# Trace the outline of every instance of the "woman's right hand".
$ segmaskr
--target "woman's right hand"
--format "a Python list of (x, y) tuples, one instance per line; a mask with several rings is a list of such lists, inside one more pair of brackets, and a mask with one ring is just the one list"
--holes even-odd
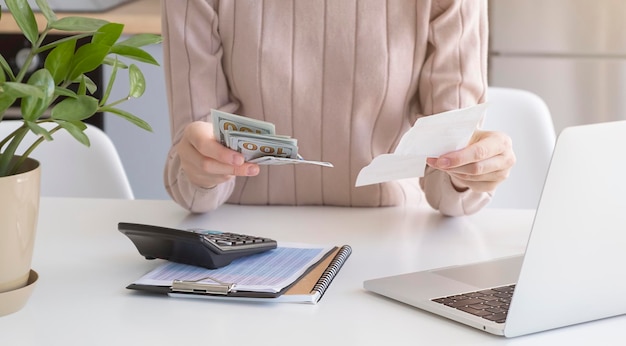
[(251, 163), (245, 163), (243, 155), (238, 152), (225, 147), (214, 138), (213, 131), (213, 124), (202, 121), (197, 121), (189, 124), (185, 129), (182, 138), (176, 146), (176, 150), (180, 158), (182, 169), (191, 183), (206, 188), (212, 188), (219, 184), (231, 179), (235, 176), (256, 176), (259, 172), (259, 165)]

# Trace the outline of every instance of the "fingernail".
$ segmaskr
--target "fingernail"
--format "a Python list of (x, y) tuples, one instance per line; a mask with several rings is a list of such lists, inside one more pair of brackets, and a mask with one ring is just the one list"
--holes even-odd
[(249, 166), (247, 170), (247, 175), (250, 176), (254, 176), (258, 174), (259, 172), (259, 167), (257, 166)]
[(232, 164), (236, 166), (239, 166), (243, 164), (244, 162), (244, 158), (242, 156), (238, 155), (233, 155), (232, 160)]
[(450, 166), (450, 160), (446, 158), (442, 158), (438, 160), (437, 161), (437, 166), (441, 168), (446, 168)]

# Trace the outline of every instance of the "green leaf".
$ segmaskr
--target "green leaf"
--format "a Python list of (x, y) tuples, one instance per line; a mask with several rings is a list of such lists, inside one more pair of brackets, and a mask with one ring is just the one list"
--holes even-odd
[(17, 24), (27, 39), (31, 44), (35, 44), (38, 39), (38, 28), (36, 20), (33, 12), (30, 6), (27, 1), (21, 0), (5, 0), (6, 4), (15, 20)]
[(117, 59), (117, 57), (113, 58), (108, 56), (104, 59), (103, 64), (105, 64), (111, 66), (117, 66), (118, 68), (127, 69), (128, 69), (128, 65), (125, 64)]
[(90, 142), (88, 136), (84, 132), (87, 127), (85, 124), (80, 121), (56, 121), (62, 127), (69, 133), (77, 140), (84, 145), (88, 147), (90, 146)]
[(129, 38), (118, 43), (121, 45), (135, 47), (141, 47), (149, 45), (158, 44), (162, 42), (162, 36), (154, 34), (139, 34), (128, 37)]
[(85, 33), (83, 34), (79, 34), (65, 37), (54, 41), (49, 43), (49, 44), (42, 46), (36, 50), (36, 53), (41, 53), (41, 52), (49, 50), (59, 45), (68, 41), (76, 41), (82, 38), (89, 37), (93, 35), (92, 33)]
[(87, 91), (92, 95), (97, 91), (98, 87), (94, 81), (88, 76), (83, 74), (82, 77), (86, 85)]
[(44, 128), (38, 125), (36, 122), (32, 121), (25, 121), (26, 124), (31, 131), (35, 134), (39, 136), (43, 136), (45, 140), (50, 141), (53, 139), (49, 131), (48, 131)]
[(72, 81), (72, 83), (81, 84), (79, 83), (84, 83), (86, 87), (90, 94), (94, 94), (97, 90), (97, 86), (86, 74), (82, 74)]
[(78, 95), (77, 98), (68, 98), (60, 102), (52, 108), (51, 115), (52, 119), (57, 119), (71, 121), (77, 121), (86, 119), (94, 115), (98, 109), (98, 100), (93, 97), (85, 95)]
[(92, 71), (100, 66), (109, 51), (109, 47), (98, 44), (89, 43), (80, 47), (76, 52), (72, 60), (68, 80), (74, 80), (82, 74)]
[(117, 56), (113, 61), (113, 68), (110, 74), (108, 83), (107, 84), (106, 88), (102, 97), (99, 103), (100, 106), (104, 106), (107, 102), (109, 98), (117, 76), (118, 68), (118, 63)]
[(109, 22), (105, 20), (83, 17), (69, 16), (60, 19), (50, 24), (51, 28), (62, 31), (81, 32), (95, 32), (101, 27)]
[(115, 44), (121, 35), (123, 30), (124, 26), (123, 24), (115, 23), (107, 23), (98, 29), (98, 30), (93, 36), (91, 42), (95, 44), (101, 44), (106, 46), (111, 47)]
[(55, 122), (65, 129), (69, 129), (74, 128), (78, 130), (79, 131), (83, 132), (87, 129), (87, 125), (81, 121), (57, 121)]
[(3, 56), (1, 54), (0, 56), (0, 65), (2, 68), (6, 73), (9, 76), (10, 80), (14, 81), (15, 80), (15, 76), (10, 66)]
[(3, 95), (7, 95), (12, 97), (17, 98), (32, 96), (39, 98), (44, 98), (44, 93), (41, 88), (26, 84), (22, 83), (12, 82), (7, 82), (2, 85), (3, 91)]
[(140, 69), (135, 65), (131, 63), (129, 70), (130, 91), (129, 94), (131, 97), (138, 98), (142, 96), (146, 88), (146, 84), (144, 76)]
[(0, 70), (0, 85), (5, 82), (6, 82), (6, 75), (3, 69), (1, 67)]
[(50, 71), (53, 77), (55, 84), (58, 85), (65, 80), (68, 74), (71, 61), (74, 55), (76, 40), (71, 40), (60, 44), (50, 52), (46, 58), (44, 66), (46, 69)]
[(109, 107), (104, 107), (100, 109), (105, 112), (109, 112), (118, 115), (132, 123), (147, 131), (151, 132), (153, 131), (151, 127), (148, 123), (134, 115), (126, 111), (117, 108)]
[(159, 64), (150, 54), (139, 48), (117, 44), (112, 47), (110, 53), (119, 55), (135, 60), (159, 66)]
[(77, 91), (77, 95), (82, 96), (82, 95), (86, 95), (86, 84), (85, 80), (84, 75), (81, 75), (82, 78), (79, 77), (79, 86)]
[(17, 149), (24, 138), (24, 136), (28, 133), (28, 129), (26, 126), (22, 126), (13, 133), (14, 135), (8, 142), (8, 144), (0, 157), (0, 176), (4, 176), (9, 175), (12, 169), (11, 165), (11, 161)]
[(57, 20), (57, 18), (55, 14), (51, 9), (49, 6), (47, 1), (41, 0), (36, 0), (36, 3), (39, 9), (43, 14), (49, 23), (51, 23)]
[(53, 77), (47, 69), (40, 69), (33, 73), (28, 80), (28, 84), (40, 88), (43, 93), (43, 97), (33, 96), (28, 96), (23, 98), (21, 102), (21, 109), (22, 115), (25, 120), (33, 121), (39, 118), (50, 105), (54, 97), (55, 85)]
[(56, 87), (55, 90), (55, 96), (62, 96), (66, 97), (77, 98), (78, 96), (76, 93), (69, 89), (58, 87)]
[(13, 105), (13, 104), (16, 100), (16, 98), (9, 95), (5, 93), (0, 93), (0, 121), (1, 121), (6, 110)]

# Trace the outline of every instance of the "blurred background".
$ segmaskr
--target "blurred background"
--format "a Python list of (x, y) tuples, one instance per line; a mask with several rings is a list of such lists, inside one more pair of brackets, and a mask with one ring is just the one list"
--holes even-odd
[[(557, 133), (567, 126), (615, 120), (626, 119), (626, 13), (626, 0), (488, 0), (490, 23), (489, 82), (492, 86), (510, 87), (528, 90), (540, 96), (547, 104), (551, 112)], [(95, 118), (115, 143), (127, 172), (136, 198), (149, 199), (169, 199), (163, 187), (163, 166), (170, 143), (169, 123), (163, 71), (161, 67), (141, 66), (146, 74), (147, 92), (140, 100), (131, 100), (122, 107), (148, 121), (154, 128), (153, 134), (143, 131), (110, 114)], [(56, 9), (72, 12), (97, 11), (108, 20), (118, 21), (126, 24), (126, 30), (138, 32), (160, 33), (160, 0), (56, 0), (50, 2)], [(0, 21), (0, 50), (17, 67), (20, 63), (20, 52), (28, 42), (13, 33), (8, 18)], [(110, 70), (106, 67), (91, 79), (106, 85)], [(146, 48), (159, 62), (163, 61), (162, 46), (158, 45)], [(123, 97), (123, 89), (111, 97)], [(120, 83), (127, 83), (120, 75)]]
[(489, 85), (525, 89), (534, 92), (544, 99), (552, 114), (557, 133), (568, 126), (606, 121), (626, 119), (626, 29), (626, 0), (489, 0), (490, 24)]

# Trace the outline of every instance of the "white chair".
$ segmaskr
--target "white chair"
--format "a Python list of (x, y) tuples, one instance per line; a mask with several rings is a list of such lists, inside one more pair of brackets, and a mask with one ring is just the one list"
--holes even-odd
[(482, 128), (486, 130), (494, 130), (506, 133), (512, 138), (513, 149), (516, 155), (516, 164), (511, 170), (509, 178), (498, 187), (493, 198), (488, 207), (507, 208), (519, 208), (536, 209), (538, 204), (556, 140), (556, 136), (552, 118), (548, 108), (544, 101), (537, 95), (525, 90), (497, 87), (489, 87), (487, 97), (489, 104)]
[[(101, 129), (88, 123), (85, 132), (90, 141), (90, 147), (84, 146), (63, 129), (53, 134), (54, 141), (41, 143), (30, 156), (41, 163), (41, 195), (55, 197), (82, 197), (134, 199), (132, 189), (115, 146), (109, 137)], [(0, 138), (3, 138), (22, 124), (21, 121), (11, 120), (3, 120), (0, 124)], [(21, 154), (37, 137), (29, 132), (16, 154)]]

